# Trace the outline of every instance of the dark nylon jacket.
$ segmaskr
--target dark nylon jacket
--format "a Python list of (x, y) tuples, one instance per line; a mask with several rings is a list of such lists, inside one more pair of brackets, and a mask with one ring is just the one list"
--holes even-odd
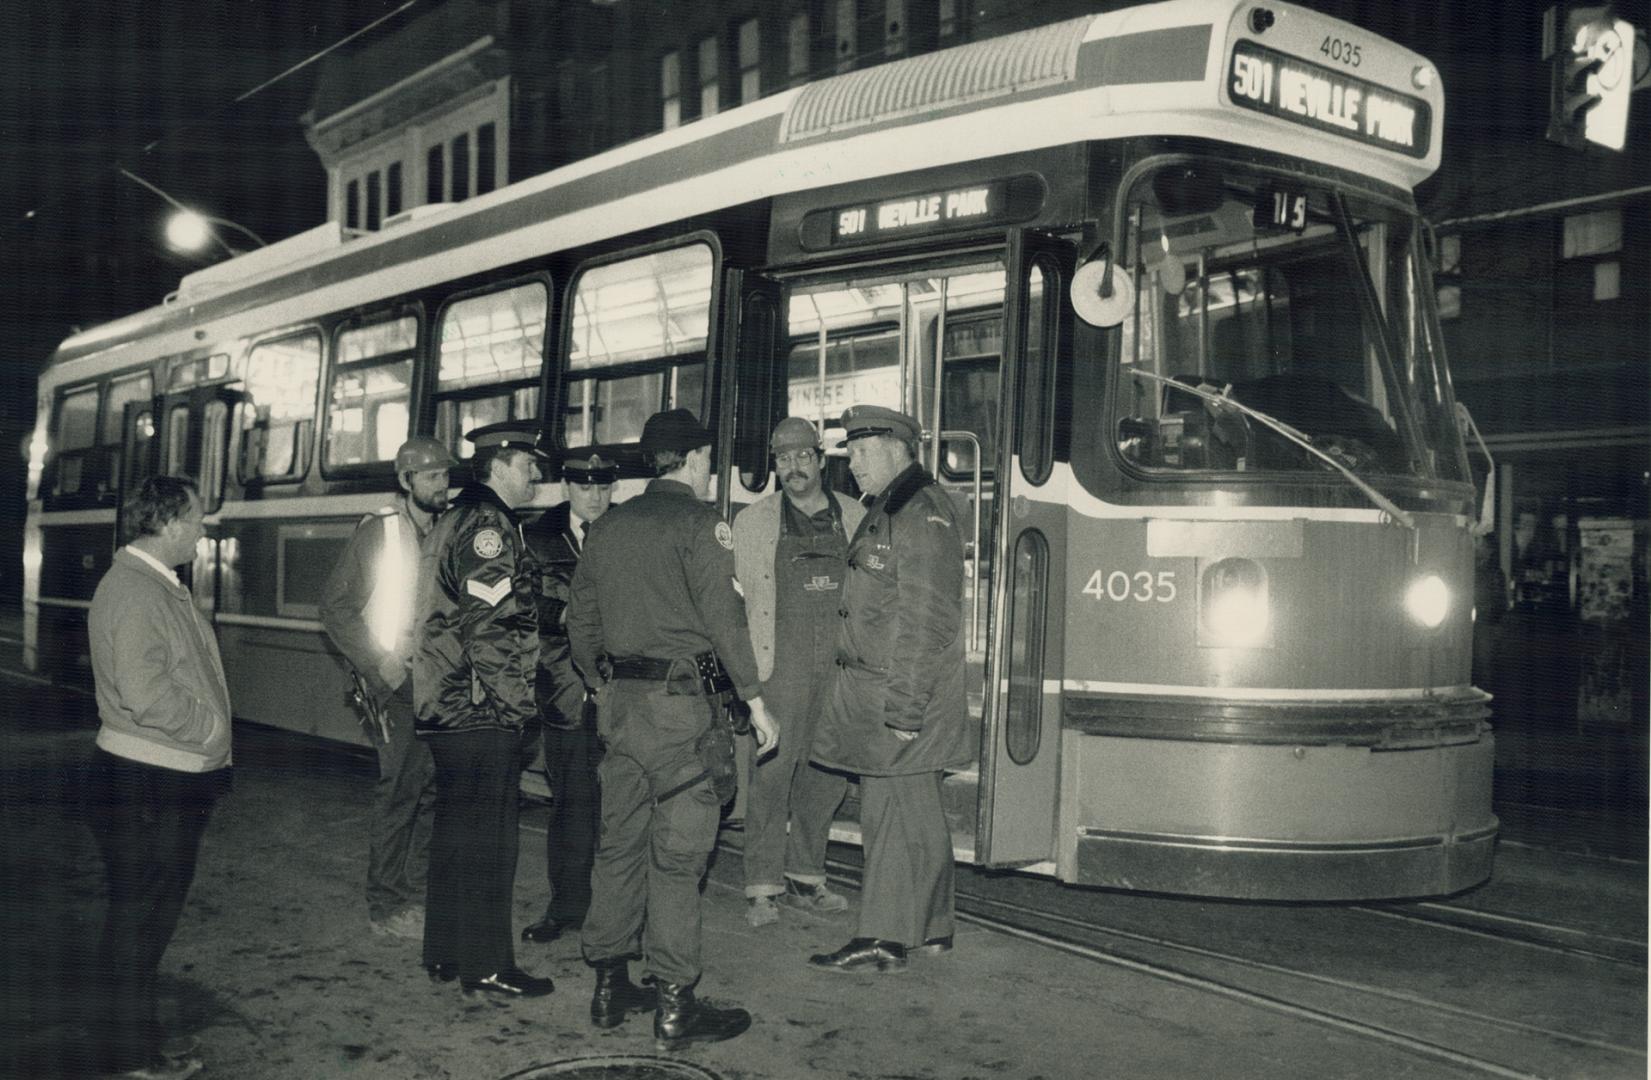
[[(949, 499), (931, 477), (915, 462), (874, 499), (850, 542), (838, 640), (838, 666), (830, 703), (815, 738), (811, 758), (824, 765), (867, 776), (904, 775), (965, 765), (976, 756), (966, 707), (963, 626), (963, 540)], [(903, 743), (890, 729), (919, 732), (916, 739)]]
[(424, 541), (428, 574), (420, 583), (417, 643), (412, 665), (416, 731), (422, 735), (492, 728), (519, 731), (535, 716), (534, 679), (539, 647), (535, 601), (537, 571), (509, 509), (487, 485), (467, 483)]
[(579, 549), (571, 528), (569, 503), (564, 502), (550, 508), (523, 529), (523, 536), (539, 568), (536, 602), (540, 637), (540, 647), (536, 678), (536, 695), (542, 721), (558, 728), (574, 728), (582, 725), (585, 686), (573, 665), (565, 619), (572, 579), (579, 560)]
[(743, 601), (735, 586), (731, 528), (712, 505), (698, 500), (688, 486), (674, 480), (654, 479), (643, 493), (611, 508), (594, 522), (573, 579), (567, 624), (573, 662), (594, 679), (597, 657), (604, 652), (614, 657), (645, 657), (665, 660), (686, 659), (714, 648), (743, 700), (760, 694), (757, 667), (749, 638)]

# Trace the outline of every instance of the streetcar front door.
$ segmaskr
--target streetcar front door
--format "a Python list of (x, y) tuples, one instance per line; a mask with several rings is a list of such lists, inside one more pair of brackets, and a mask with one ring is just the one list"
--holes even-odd
[[(836, 489), (856, 494), (845, 451), (838, 450), (841, 413), (854, 404), (875, 404), (897, 409), (918, 419), (925, 433), (919, 458), (952, 498), (965, 532), (965, 588), (962, 631), (966, 639), (968, 710), (977, 732), (989, 705), (988, 684), (994, 565), (993, 518), (997, 483), (1006, 271), (1001, 258), (976, 258), (919, 270), (812, 281), (794, 286), (787, 297), (786, 413), (821, 423), (826, 430), (827, 478)], [(967, 845), (975, 823), (970, 801), (960, 794), (952, 821), (956, 841)], [(972, 773), (960, 776), (962, 793), (974, 779)]]

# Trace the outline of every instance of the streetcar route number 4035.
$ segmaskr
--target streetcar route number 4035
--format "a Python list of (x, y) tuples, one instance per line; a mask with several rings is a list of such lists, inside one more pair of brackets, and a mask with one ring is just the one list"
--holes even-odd
[(1133, 573), (1121, 570), (1107, 572), (1096, 569), (1080, 592), (1095, 599), (1117, 602), (1128, 601), (1169, 603), (1175, 600), (1177, 593), (1174, 571), (1138, 571)]

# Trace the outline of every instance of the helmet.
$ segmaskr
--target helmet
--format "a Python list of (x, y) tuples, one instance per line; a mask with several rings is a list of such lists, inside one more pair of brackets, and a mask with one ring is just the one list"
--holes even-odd
[(435, 469), (448, 469), (459, 465), (447, 446), (434, 439), (426, 437), (412, 437), (402, 444), (395, 456), (395, 471), (398, 476), (404, 473)]

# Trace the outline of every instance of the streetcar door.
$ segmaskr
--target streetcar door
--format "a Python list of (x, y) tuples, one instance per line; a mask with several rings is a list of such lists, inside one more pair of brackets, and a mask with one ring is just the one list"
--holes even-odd
[(732, 415), (731, 430), (719, 432), (718, 461), (729, 464), (725, 474), (733, 479), (718, 485), (719, 508), (726, 516), (736, 484), (748, 491), (762, 489), (770, 473), (769, 438), (773, 428), (785, 414), (784, 384), (778, 359), (785, 355), (785, 293), (779, 282), (748, 271), (728, 270), (726, 295), (728, 299), (722, 330), (725, 360), (720, 371), (720, 392), (724, 400), (732, 399), (733, 409), (718, 409), (716, 415)]
[(976, 860), (987, 866), (1024, 865), (1055, 857), (1061, 723), (1059, 704), (1058, 603), (1063, 580), (1057, 554), (1064, 546), (1064, 500), (1044, 492), (1053, 475), (1062, 372), (1069, 365), (1072, 335), (1071, 313), (1064, 297), (1077, 256), (1072, 243), (1028, 230), (1011, 234), (1003, 316), (1001, 394), (998, 410), (999, 447), (995, 462), (997, 524), (981, 535), (997, 541), (984, 555), (1000, 568), (991, 584), (986, 695), (981, 745)]

